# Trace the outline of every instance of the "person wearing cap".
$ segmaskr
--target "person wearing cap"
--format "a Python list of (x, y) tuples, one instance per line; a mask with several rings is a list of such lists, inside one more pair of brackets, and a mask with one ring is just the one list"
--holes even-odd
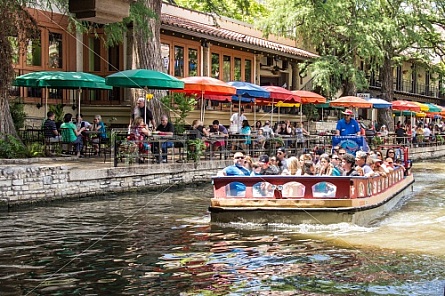
[(156, 127), (156, 123), (153, 116), (152, 111), (146, 107), (146, 101), (143, 97), (139, 97), (137, 101), (131, 117), (130, 126), (132, 125), (132, 121), (133, 121), (135, 117), (139, 117), (143, 118), (145, 123), (151, 123), (152, 127), (154, 128)]
[(241, 107), (239, 113), (235, 113), (231, 116), (230, 121), (231, 122), (230, 131), (233, 133), (241, 133), (242, 124), (244, 120), (247, 120), (246, 116), (244, 114), (244, 109), (245, 108)]
[(337, 123), (336, 130), (336, 136), (360, 135), (361, 132), (359, 123), (354, 119), (352, 118), (354, 114), (353, 114), (352, 110), (348, 109), (341, 113), (344, 115), (344, 118), (339, 120)]
[(343, 176), (360, 176), (358, 172), (355, 169), (355, 165), (354, 167), (355, 161), (354, 157), (352, 154), (346, 153), (348, 154), (343, 155), (342, 162), (341, 162), (343, 170)]
[(264, 154), (259, 157), (258, 161), (260, 164), (262, 168), (260, 174), (263, 175), (277, 175), (279, 174), (279, 170), (277, 166), (273, 165), (270, 164), (269, 157), (268, 155)]
[(355, 162), (358, 167), (362, 168), (363, 172), (364, 175), (368, 175), (372, 173), (373, 171), (369, 165), (367, 163), (367, 153), (362, 151), (357, 151), (356, 154)]
[(279, 170), (280, 175), (283, 171), (288, 169), (286, 155), (286, 149), (283, 147), (279, 147), (277, 150), (276, 155), (277, 161), (277, 165), (279, 169)]
[[(244, 166), (245, 157), (243, 153), (239, 152), (235, 152), (233, 159), (234, 164), (227, 167), (222, 170), (222, 175), (227, 176), (250, 176), (250, 171), (246, 168)], [(229, 195), (241, 197), (245, 196), (246, 187), (243, 183), (239, 182), (231, 182), (229, 185), (229, 191), (230, 189)]]

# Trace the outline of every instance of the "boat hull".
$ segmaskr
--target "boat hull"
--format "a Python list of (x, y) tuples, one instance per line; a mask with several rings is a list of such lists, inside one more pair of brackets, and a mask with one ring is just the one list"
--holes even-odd
[(412, 192), (412, 186), (414, 179), (411, 174), (394, 186), (385, 191), (366, 198), (346, 199), (316, 200), (292, 200), (286, 199), (274, 200), (272, 205), (270, 200), (250, 200), (247, 204), (244, 201), (244, 206), (240, 204), (238, 199), (213, 200), (209, 209), (211, 213), (211, 222), (218, 223), (244, 223), (267, 224), (331, 224), (344, 222), (359, 225), (370, 225), (383, 216), (388, 214)]

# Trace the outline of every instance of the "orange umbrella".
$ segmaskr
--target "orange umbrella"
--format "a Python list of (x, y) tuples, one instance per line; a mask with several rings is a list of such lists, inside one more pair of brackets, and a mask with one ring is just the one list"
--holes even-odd
[(204, 96), (207, 95), (213, 96), (236, 95), (236, 88), (220, 80), (211, 77), (203, 76), (196, 76), (192, 77), (188, 77), (179, 79), (184, 82), (184, 89), (174, 90), (176, 92), (182, 92), (188, 94), (194, 94), (201, 97), (201, 105), (200, 118), (202, 122), (204, 119)]
[(408, 111), (420, 112), (421, 111), (421, 107), (420, 106), (413, 102), (401, 100), (397, 100), (392, 102), (392, 108), (393, 110)]
[(330, 102), (330, 106), (335, 107), (356, 108), (372, 108), (372, 103), (371, 103), (364, 99), (359, 97), (351, 96), (344, 96), (346, 97), (341, 97), (337, 99)]
[(302, 104), (306, 104), (310, 103), (317, 104), (326, 103), (326, 98), (314, 92), (301, 90), (295, 90), (297, 91), (292, 91), (293, 94), (298, 96), (301, 98), (301, 102)]

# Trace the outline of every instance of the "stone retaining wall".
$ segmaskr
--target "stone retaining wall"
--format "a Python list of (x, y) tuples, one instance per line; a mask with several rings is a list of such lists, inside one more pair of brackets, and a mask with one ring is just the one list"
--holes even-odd
[[(69, 199), (113, 193), (159, 188), (173, 185), (200, 182), (209, 182), (211, 177), (219, 170), (232, 163), (232, 160), (208, 161), (203, 161), (198, 164), (190, 163), (159, 165), (136, 165), (129, 167), (94, 167), (94, 163), (80, 163), (73, 161), (65, 161), (63, 165), (58, 165), (61, 160), (55, 160), (50, 164), (43, 164), (37, 159), (30, 159), (26, 160), (3, 160), (0, 169), (0, 209), (5, 210), (13, 206), (64, 199)], [(414, 160), (431, 159), (445, 156), (445, 145), (440, 146), (429, 146), (410, 149), (410, 158)]]
[(0, 209), (4, 210), (17, 205), (33, 203), (98, 195), (104, 195), (109, 193), (124, 192), (165, 187), (173, 185), (201, 182), (209, 182), (210, 178), (219, 170), (233, 161), (223, 161), (201, 162), (196, 165), (192, 163), (125, 167), (90, 168), (87, 164), (82, 167), (75, 167), (76, 163), (61, 165), (51, 165), (27, 164), (11, 164), (0, 167)]

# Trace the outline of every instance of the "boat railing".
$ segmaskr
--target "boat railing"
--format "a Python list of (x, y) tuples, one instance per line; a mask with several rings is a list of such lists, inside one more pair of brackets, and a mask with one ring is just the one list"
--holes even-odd
[(366, 198), (383, 192), (387, 190), (404, 179), (404, 173), (403, 168), (397, 168), (384, 176), (366, 177), (326, 176), (254, 176), (247, 177), (233, 176), (227, 176), (215, 177), (212, 179), (214, 188), (214, 198), (267, 199), (345, 199)]

